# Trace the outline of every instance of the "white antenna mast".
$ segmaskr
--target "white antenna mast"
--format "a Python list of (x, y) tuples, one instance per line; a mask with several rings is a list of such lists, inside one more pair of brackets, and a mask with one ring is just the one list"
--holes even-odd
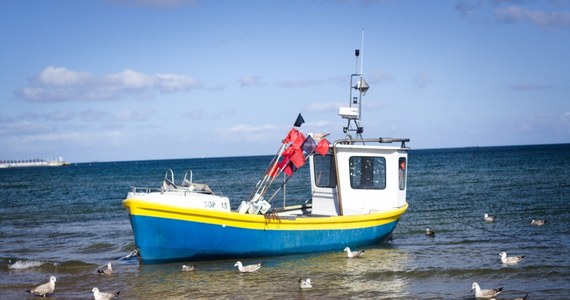
[(364, 28), (362, 29), (361, 42), (361, 50), (362, 54), (360, 58), (360, 73), (362, 76), (363, 72), (363, 63), (364, 45)]
[[(361, 38), (361, 49), (355, 49), (356, 67), (355, 74), (351, 74), (350, 79), (350, 98), (348, 107), (339, 107), (339, 115), (343, 118), (348, 120), (347, 126), (342, 128), (345, 134), (351, 131), (355, 131), (357, 136), (362, 139), (363, 128), (360, 124), (362, 111), (361, 98), (365, 95), (369, 88), (369, 85), (363, 77), (363, 60), (360, 54), (364, 46), (364, 29), (363, 27)], [(346, 137), (352, 139), (349, 134)], [(354, 124), (354, 128), (351, 124), (352, 121)]]

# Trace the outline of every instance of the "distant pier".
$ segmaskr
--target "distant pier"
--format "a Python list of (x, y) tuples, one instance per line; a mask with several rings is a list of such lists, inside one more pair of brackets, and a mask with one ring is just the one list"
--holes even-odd
[(15, 160), (0, 160), (0, 168), (6, 168), (27, 167), (50, 167), (65, 166), (71, 163), (64, 161), (62, 157), (58, 157), (57, 159), (37, 159)]

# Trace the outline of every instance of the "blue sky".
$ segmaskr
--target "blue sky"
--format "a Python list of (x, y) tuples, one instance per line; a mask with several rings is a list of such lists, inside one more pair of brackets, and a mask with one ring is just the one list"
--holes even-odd
[(364, 137), (408, 137), (414, 149), (480, 146), (570, 143), (570, 0), (534, 1), (510, 0), (412, 1), (346, 1), (321, 0), (289, 1), (118, 0), (96, 1), (54, 0), (48, 1), (8, 0), (0, 3), (0, 159), (50, 158), (60, 156), (71, 162), (110, 161), (274, 154), (299, 112), (307, 122), (300, 128), (305, 132), (328, 132), (332, 141), (343, 137), (342, 128), (346, 124), (337, 114), (339, 107), (348, 105), (350, 74), (355, 72), (354, 49), (361, 47), (361, 33), (364, 28), (363, 73), (371, 88), (362, 100)]

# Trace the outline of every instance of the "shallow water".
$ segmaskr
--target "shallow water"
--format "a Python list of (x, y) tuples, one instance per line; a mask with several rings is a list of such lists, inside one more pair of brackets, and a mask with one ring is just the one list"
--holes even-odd
[[(343, 251), (242, 260), (246, 264), (264, 261), (263, 269), (253, 274), (239, 274), (232, 260), (185, 262), (197, 265), (196, 272), (180, 273), (181, 263), (141, 266), (135, 257), (117, 261), (135, 248), (127, 215), (121, 203), (131, 186), (159, 186), (167, 168), (172, 168), (179, 182), (187, 168), (194, 171), (194, 181), (208, 183), (213, 189), (231, 198), (233, 208), (246, 199), (271, 158), (266, 156), (252, 157), (79, 164), (60, 168), (0, 169), (0, 299), (34, 299), (26, 290), (47, 281), (51, 274), (57, 277), (56, 289), (50, 299), (92, 299), (91, 289), (96, 286), (102, 291), (121, 291), (121, 299), (177, 299), (200, 298), (229, 299), (332, 299), (368, 298), (377, 299), (474, 299), (470, 284), (476, 281), (484, 288), (504, 287), (504, 292), (496, 299), (512, 299), (529, 293), (530, 299), (567, 299), (570, 291), (570, 145), (476, 148), (430, 150), (411, 150), (409, 162), (408, 202), (410, 206), (395, 231), (393, 243), (368, 247), (364, 258), (347, 259)], [(303, 181), (308, 175), (307, 168), (302, 168), (286, 188), (291, 203), (303, 202), (310, 196)], [(510, 255), (525, 255), (523, 262), (513, 266), (502, 266), (498, 253), (505, 250)], [(111, 276), (96, 275), (95, 269), (113, 260), (115, 273)], [(310, 277), (314, 287), (309, 290), (299, 290), (297, 279)], [(542, 227), (530, 226), (530, 219), (547, 218), (547, 224)], [(484, 212), (498, 216), (494, 223), (483, 223)], [(427, 226), (437, 231), (433, 239), (422, 234)]]

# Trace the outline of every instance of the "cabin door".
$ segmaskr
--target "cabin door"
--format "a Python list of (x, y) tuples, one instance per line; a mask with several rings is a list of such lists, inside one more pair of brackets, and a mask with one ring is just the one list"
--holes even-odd
[(334, 161), (334, 157), (331, 155), (319, 156), (321, 155), (315, 155), (311, 157), (311, 176), (312, 204), (313, 202), (312, 211), (313, 215), (329, 215), (334, 216), (339, 215), (339, 207), (336, 187), (337, 183), (336, 171)]

